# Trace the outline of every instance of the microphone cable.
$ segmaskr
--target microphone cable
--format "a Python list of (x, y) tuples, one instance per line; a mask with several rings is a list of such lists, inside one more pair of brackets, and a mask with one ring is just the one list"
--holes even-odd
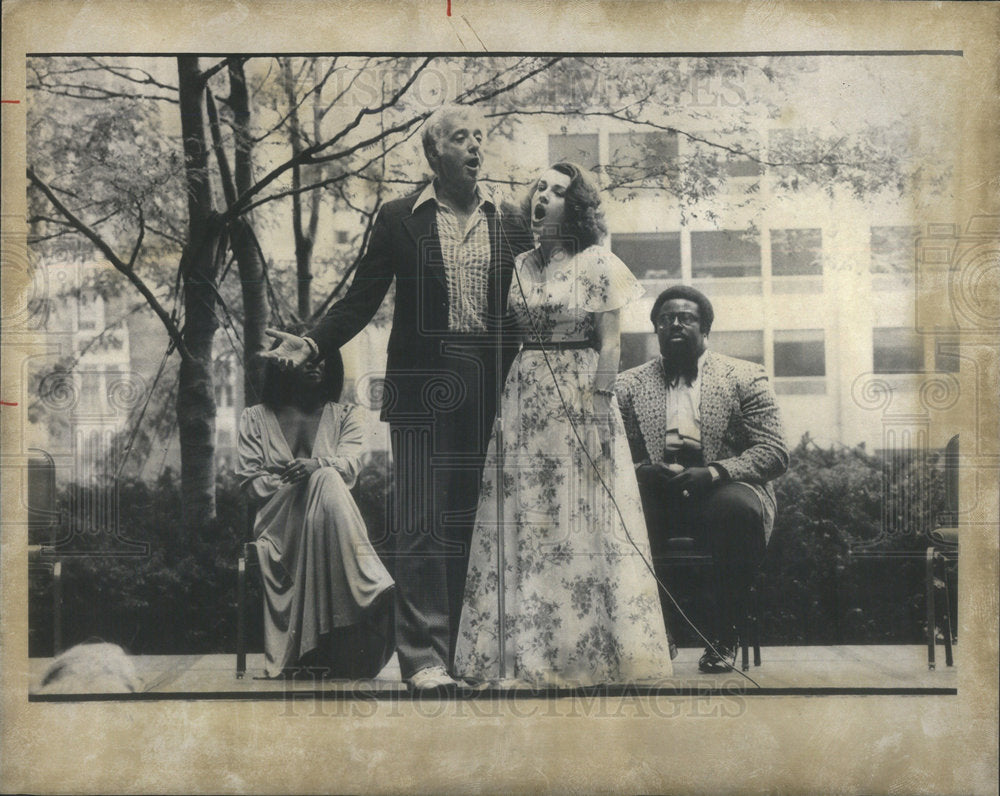
[[(541, 351), (561, 405), (578, 444), (586, 457), (601, 486), (611, 501), (627, 539), (679, 615), (715, 655), (725, 660), (713, 643), (708, 639), (687, 615), (656, 573), (652, 564), (632, 537), (620, 507), (613, 492), (582, 438), (564, 396), (546, 347), (527, 301), (527, 297), (519, 274), (516, 261), (512, 266), (513, 280), (516, 281), (533, 339), (532, 344)], [(762, 687), (755, 680), (737, 667), (734, 662), (731, 669), (758, 688)], [(510, 249), (504, 228), (498, 212), (498, 225), (502, 236)], [(613, 427), (614, 421), (613, 414), (615, 410), (611, 407)], [(504, 456), (504, 451), (500, 450), (497, 455)], [(502, 411), (502, 406), (497, 406), (497, 412)], [(609, 451), (613, 452), (613, 440)]]

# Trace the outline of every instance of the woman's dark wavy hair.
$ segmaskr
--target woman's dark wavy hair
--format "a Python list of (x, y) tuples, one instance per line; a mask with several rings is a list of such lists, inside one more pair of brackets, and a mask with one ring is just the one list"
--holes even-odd
[[(264, 369), (260, 402), (273, 410), (293, 403), (296, 391), (300, 389), (298, 379), (291, 378), (289, 373), (281, 370), (273, 360), (267, 360)], [(335, 351), (324, 359), (322, 366), (322, 380), (320, 386), (323, 402), (339, 401), (343, 390), (344, 376), (343, 360), (339, 351)], [(271, 349), (279, 344), (277, 340)]]
[[(569, 161), (560, 161), (549, 167), (569, 177), (571, 181), (565, 195), (566, 214), (562, 231), (571, 241), (575, 252), (580, 251), (603, 240), (608, 230), (598, 188), (592, 177), (577, 164)], [(522, 211), (529, 222), (532, 217), (531, 198), (541, 178), (540, 176), (529, 186), (528, 191), (522, 203)]]

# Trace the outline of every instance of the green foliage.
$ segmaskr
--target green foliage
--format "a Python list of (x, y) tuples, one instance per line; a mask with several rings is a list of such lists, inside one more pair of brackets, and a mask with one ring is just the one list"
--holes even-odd
[(776, 482), (778, 512), (765, 566), (763, 589), (764, 633), (768, 643), (919, 643), (924, 634), (923, 555), (936, 517), (942, 508), (943, 480), (939, 459), (909, 455), (890, 461), (868, 454), (863, 447), (821, 450), (806, 436), (793, 452), (789, 472)]
[[(775, 529), (768, 551), (762, 587), (763, 632), (766, 644), (919, 643), (923, 638), (923, 551), (943, 494), (941, 466), (936, 457), (903, 459), (887, 470), (882, 459), (860, 449), (820, 449), (806, 437), (793, 452), (791, 470), (776, 483), (779, 507)], [(220, 473), (217, 483), (218, 521), (198, 534), (181, 524), (179, 483), (169, 468), (154, 485), (131, 479), (114, 485), (65, 487), (60, 496), (60, 533), (75, 532), (59, 547), (64, 556), (64, 633), (67, 646), (95, 635), (139, 654), (233, 652), (235, 643), (236, 562), (241, 544), (249, 538), (245, 507), (233, 473)], [(391, 568), (386, 534), (391, 472), (387, 453), (375, 452), (360, 475), (354, 493), (374, 544)], [(30, 586), (30, 654), (50, 655), (52, 622), (48, 575), (33, 571)], [(696, 613), (700, 575), (678, 571), (671, 581), (686, 610)], [(261, 646), (259, 579), (251, 569), (248, 631), (251, 650)], [(116, 505), (121, 539), (91, 520), (101, 505)], [(148, 544), (148, 552), (136, 556), (130, 542)], [(677, 627), (678, 639), (689, 643), (685, 629)]]
[[(176, 475), (168, 468), (154, 485), (132, 480), (117, 484), (118, 533), (89, 518), (114, 513), (91, 510), (96, 506), (115, 505), (113, 486), (67, 486), (60, 495), (60, 552), (63, 561), (64, 603), (62, 620), (65, 647), (95, 636), (120, 645), (133, 654), (203, 654), (235, 651), (237, 560), (242, 543), (252, 537), (236, 477), (230, 472), (219, 473), (216, 493), (218, 517), (214, 524), (195, 533), (181, 522), (180, 486)], [(386, 500), (385, 455), (374, 457), (359, 479), (358, 503), (376, 546), (383, 550)], [(52, 626), (50, 576), (32, 569), (30, 581), (29, 654), (51, 655)], [(251, 649), (261, 648), (259, 573), (249, 571), (248, 640)], [(146, 553), (137, 553), (136, 543), (147, 545)]]

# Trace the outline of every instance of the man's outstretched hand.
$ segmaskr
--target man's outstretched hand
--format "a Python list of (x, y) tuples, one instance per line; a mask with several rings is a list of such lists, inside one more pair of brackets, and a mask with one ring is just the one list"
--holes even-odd
[(273, 360), (282, 370), (286, 370), (301, 366), (308, 361), (312, 352), (310, 347), (304, 338), (278, 330), (265, 328), (265, 334), (281, 343), (275, 348), (258, 355), (264, 361)]

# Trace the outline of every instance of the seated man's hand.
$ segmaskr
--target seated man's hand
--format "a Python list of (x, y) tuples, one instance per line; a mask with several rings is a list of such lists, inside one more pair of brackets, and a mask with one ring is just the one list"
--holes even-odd
[(712, 471), (707, 467), (689, 467), (674, 476), (669, 483), (669, 487), (685, 497), (703, 493), (709, 489), (713, 482)]
[(657, 486), (664, 488), (670, 484), (675, 475), (680, 470), (675, 470), (679, 465), (668, 465), (662, 462), (642, 464), (636, 468), (636, 474), (638, 482), (642, 485), (647, 486)]
[(262, 360), (273, 360), (283, 370), (288, 370), (302, 365), (309, 361), (312, 350), (304, 338), (283, 331), (272, 329), (265, 329), (265, 334), (281, 343), (274, 349), (258, 354)]

